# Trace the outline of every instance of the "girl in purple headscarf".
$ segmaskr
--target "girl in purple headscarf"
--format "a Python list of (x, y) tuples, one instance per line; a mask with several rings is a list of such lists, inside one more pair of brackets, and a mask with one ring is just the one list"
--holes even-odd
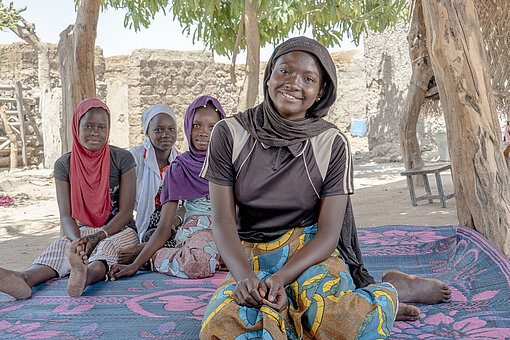
[[(189, 145), (189, 151), (180, 155), (170, 164), (167, 175), (164, 180), (161, 195), (161, 201), (162, 207), (160, 221), (156, 230), (132, 264), (128, 265), (117, 265), (112, 268), (109, 273), (111, 280), (133, 275), (150, 259), (152, 270), (174, 276), (185, 278), (201, 278), (210, 276), (220, 269), (220, 256), (212, 237), (211, 222), (211, 211), (208, 181), (199, 176), (206, 156), (212, 129), (219, 120), (225, 118), (225, 114), (220, 104), (215, 98), (208, 96), (200, 96), (187, 109), (184, 121), (184, 129)], [(179, 226), (175, 227), (174, 219), (180, 219), (177, 209), (180, 200), (187, 213)], [(173, 237), (176, 245), (172, 247), (164, 247), (165, 243)]]

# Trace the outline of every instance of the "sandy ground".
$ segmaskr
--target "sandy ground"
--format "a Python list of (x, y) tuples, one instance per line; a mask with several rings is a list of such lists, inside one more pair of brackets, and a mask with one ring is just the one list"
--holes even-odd
[[(25, 269), (49, 244), (59, 236), (60, 230), (53, 175), (51, 170), (30, 169), (32, 170), (0, 171), (0, 196), (8, 195), (14, 198), (14, 202), (9, 206), (0, 206), (0, 266), (8, 269), (17, 270)], [(448, 200), (445, 208), (441, 208), (438, 199), (431, 203), (420, 200), (415, 208), (411, 204), (405, 178), (399, 174), (403, 169), (403, 163), (391, 163), (383, 164), (365, 163), (355, 164), (355, 193), (352, 197), (357, 226), (370, 226), (396, 224), (425, 225), (458, 224), (455, 199)], [(367, 151), (366, 138), (351, 138), (352, 151), (354, 155)], [(453, 189), (450, 173), (442, 173), (443, 186), (446, 193), (451, 193)], [(433, 194), (437, 190), (432, 175), (430, 179)], [(424, 188), (417, 188), (417, 196), (424, 193)]]

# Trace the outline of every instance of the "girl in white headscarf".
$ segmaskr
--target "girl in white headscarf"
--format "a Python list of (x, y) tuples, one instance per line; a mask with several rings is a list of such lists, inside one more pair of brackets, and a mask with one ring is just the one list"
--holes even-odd
[(147, 137), (143, 143), (130, 149), (136, 163), (136, 191), (135, 210), (137, 211), (136, 222), (137, 232), (142, 243), (147, 230), (150, 226), (157, 226), (159, 219), (161, 206), (159, 199), (162, 184), (169, 164), (177, 157), (178, 153), (174, 145), (177, 135), (177, 127), (175, 115), (170, 106), (166, 104), (158, 104), (152, 106), (142, 114), (141, 119), (145, 136)]

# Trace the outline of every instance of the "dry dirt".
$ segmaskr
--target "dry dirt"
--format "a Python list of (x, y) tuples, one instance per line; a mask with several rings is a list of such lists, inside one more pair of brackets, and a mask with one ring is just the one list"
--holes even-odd
[[(52, 170), (29, 169), (31, 170), (0, 171), (0, 196), (8, 195), (14, 198), (14, 202), (9, 206), (0, 206), (0, 266), (11, 270), (23, 270), (54, 240), (59, 236), (60, 229)], [(441, 208), (438, 199), (431, 203), (420, 200), (415, 208), (411, 204), (405, 178), (399, 174), (403, 169), (403, 163), (388, 163), (382, 164), (355, 162), (355, 193), (352, 197), (357, 226), (370, 226), (394, 224), (431, 225), (458, 224), (455, 199), (448, 200), (445, 208)], [(351, 147), (356, 160), (367, 151), (366, 138), (354, 137), (351, 140)], [(442, 173), (443, 188), (447, 194), (453, 191), (450, 173)], [(430, 177), (432, 191), (436, 192), (435, 181)], [(418, 196), (424, 192), (423, 188), (417, 188)]]

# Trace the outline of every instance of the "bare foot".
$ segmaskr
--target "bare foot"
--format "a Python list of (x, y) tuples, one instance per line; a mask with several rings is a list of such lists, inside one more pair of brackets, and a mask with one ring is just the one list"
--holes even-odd
[(398, 313), (397, 311), (396, 321), (414, 321), (419, 319), (420, 317), (420, 312), (418, 308), (416, 306), (410, 305), (404, 304), (406, 303), (399, 302)]
[(417, 276), (405, 274), (405, 273), (395, 270), (388, 270), (383, 274), (382, 281), (391, 283), (397, 289), (400, 302), (411, 302), (427, 304), (447, 303), (451, 302), (451, 290), (447, 285), (437, 279), (423, 278)]
[(71, 266), (71, 271), (68, 283), (67, 289), (69, 296), (73, 297), (77, 297), (81, 296), (86, 286), (87, 280), (88, 260), (86, 255), (79, 243), (75, 241), (71, 244), (70, 248), (69, 259)]
[(136, 258), (140, 253), (143, 249), (145, 243), (141, 243), (143, 244), (138, 244), (130, 247), (124, 248), (119, 251), (118, 258), (118, 263), (121, 264), (126, 264), (124, 265), (132, 264)]
[(21, 274), (16, 272), (0, 268), (0, 291), (13, 297), (16, 299), (28, 299), (31, 295), (32, 291), (30, 286), (28, 286)]

